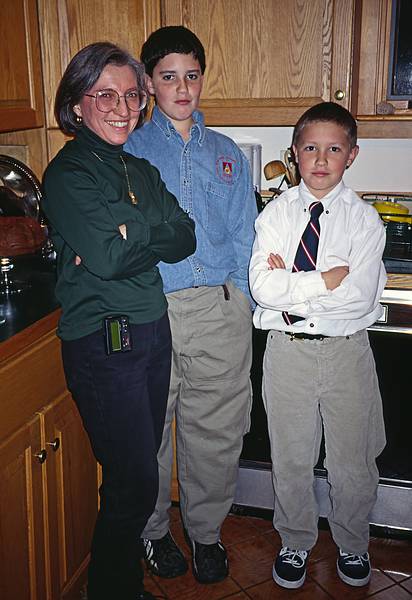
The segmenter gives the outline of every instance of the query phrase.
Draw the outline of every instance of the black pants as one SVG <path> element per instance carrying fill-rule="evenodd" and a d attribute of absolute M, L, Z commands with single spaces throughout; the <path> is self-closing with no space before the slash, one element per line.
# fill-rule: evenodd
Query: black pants
<path fill-rule="evenodd" d="M 63 361 L 67 384 L 81 415 L 96 458 L 102 466 L 103 482 L 100 491 L 101 504 L 94 532 L 89 569 L 88 600 L 115 599 L 132 600 L 143 587 L 143 573 L 141 565 L 140 535 L 155 506 L 158 492 L 158 471 L 157 454 L 161 441 L 169 387 L 171 354 L 171 338 L 167 314 L 153 323 L 131 326 L 133 351 L 106 356 L 102 331 L 74 341 L 63 341 L 62 346 Z"/>

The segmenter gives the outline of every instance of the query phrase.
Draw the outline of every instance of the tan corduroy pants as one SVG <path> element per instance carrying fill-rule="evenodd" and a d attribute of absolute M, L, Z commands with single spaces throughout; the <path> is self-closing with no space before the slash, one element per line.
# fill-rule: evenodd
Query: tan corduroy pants
<path fill-rule="evenodd" d="M 159 463 L 160 487 L 156 508 L 141 537 L 156 539 L 163 537 L 169 528 L 170 487 L 172 468 L 172 420 L 176 417 L 176 447 L 181 511 L 184 525 L 191 539 L 204 544 L 216 543 L 220 536 L 220 527 L 232 505 L 237 479 L 239 458 L 244 435 L 249 426 L 251 402 L 251 386 L 249 377 L 252 357 L 252 315 L 248 298 L 230 282 L 226 293 L 222 286 L 193 288 L 167 294 L 173 346 L 172 372 L 166 420 L 162 443 L 158 456 Z"/>

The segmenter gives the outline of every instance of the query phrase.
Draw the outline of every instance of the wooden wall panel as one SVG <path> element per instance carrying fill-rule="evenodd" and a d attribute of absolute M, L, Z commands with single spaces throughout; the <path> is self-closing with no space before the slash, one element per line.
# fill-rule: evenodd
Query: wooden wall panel
<path fill-rule="evenodd" d="M 42 41 L 44 84 L 46 103 L 46 117 L 47 127 L 56 127 L 53 111 L 54 98 L 59 81 L 71 57 L 86 45 L 98 41 L 109 41 L 118 44 L 128 50 L 135 56 L 139 56 L 141 45 L 151 31 L 160 25 L 160 0 L 38 0 L 39 16 L 42 25 Z"/>
<path fill-rule="evenodd" d="M 26 160 L 23 160 L 40 180 L 48 161 L 47 156 L 46 133 L 44 128 L 27 130 L 0 134 L 0 154 L 10 154 L 10 152 L 2 150 L 2 144 L 8 146 L 19 146 L 24 147 L 25 151 Z M 11 154 L 17 159 L 21 160 L 21 153 L 16 154 Z"/>

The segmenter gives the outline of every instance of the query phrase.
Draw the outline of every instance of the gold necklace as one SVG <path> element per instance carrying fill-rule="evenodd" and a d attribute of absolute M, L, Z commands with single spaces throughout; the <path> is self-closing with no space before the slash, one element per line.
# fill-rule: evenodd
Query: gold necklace
<path fill-rule="evenodd" d="M 126 164 L 121 154 L 120 156 L 121 162 L 122 162 L 126 178 L 128 189 L 128 194 L 131 201 L 133 205 L 136 205 L 138 202 L 136 195 L 134 193 L 131 188 L 127 169 Z"/>
<path fill-rule="evenodd" d="M 126 164 L 122 156 L 123 155 L 120 155 L 120 159 L 122 163 L 126 179 L 128 190 L 128 195 L 133 205 L 137 205 L 138 201 L 138 200 L 131 188 L 127 169 Z M 103 159 L 95 152 L 91 150 L 91 152 L 99 161 L 104 163 Z"/>

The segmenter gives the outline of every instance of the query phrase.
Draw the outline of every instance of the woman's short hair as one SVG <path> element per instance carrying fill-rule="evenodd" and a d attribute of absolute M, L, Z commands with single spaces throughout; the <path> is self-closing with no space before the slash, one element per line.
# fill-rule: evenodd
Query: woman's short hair
<path fill-rule="evenodd" d="M 125 50 L 110 42 L 96 42 L 85 47 L 72 58 L 64 73 L 57 90 L 55 102 L 55 115 L 60 128 L 64 133 L 75 134 L 81 127 L 73 108 L 93 86 L 99 78 L 107 65 L 124 66 L 130 66 L 136 74 L 136 81 L 138 90 L 147 93 L 145 79 L 144 66 Z M 146 107 L 140 111 L 139 119 L 136 127 L 140 126 L 143 122 L 147 111 Z"/>
<path fill-rule="evenodd" d="M 357 143 L 357 125 L 355 120 L 349 111 L 344 107 L 333 102 L 323 102 L 309 108 L 299 119 L 295 126 L 293 136 L 293 145 L 296 146 L 299 142 L 300 137 L 304 128 L 308 125 L 319 122 L 331 122 L 342 127 L 346 132 L 351 149 L 355 147 Z"/>

